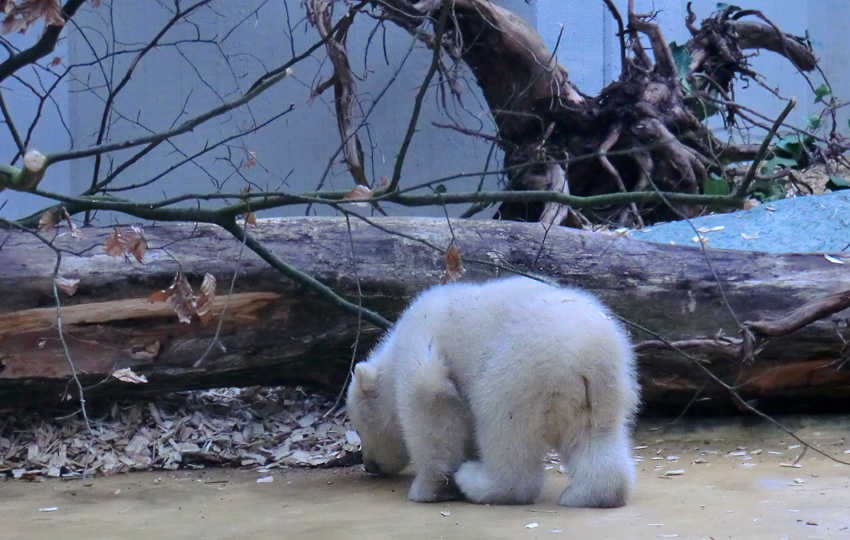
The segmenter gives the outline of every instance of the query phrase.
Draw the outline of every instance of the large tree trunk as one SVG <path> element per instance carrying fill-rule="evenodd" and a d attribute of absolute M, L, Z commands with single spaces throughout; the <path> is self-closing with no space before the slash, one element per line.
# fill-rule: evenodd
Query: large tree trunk
<path fill-rule="evenodd" d="M 89 399 L 204 387 L 308 383 L 339 389 L 349 368 L 358 319 L 276 273 L 246 248 L 219 336 L 220 342 L 199 366 L 195 366 L 215 332 L 242 244 L 212 226 L 170 225 L 148 228 L 145 233 L 150 246 L 143 264 L 106 255 L 101 247 L 113 229 L 85 229 L 82 241 L 64 235 L 55 243 L 80 255 L 63 254 L 60 276 L 82 280 L 74 297 L 62 296 L 61 319 L 66 342 Z M 721 286 L 738 321 L 776 319 L 808 302 L 847 289 L 847 268 L 816 254 L 773 254 L 707 249 L 718 283 L 699 248 L 650 243 L 582 231 L 515 222 L 455 221 L 450 231 L 445 219 L 375 219 L 382 228 L 407 235 L 393 235 L 357 220 L 351 223 L 363 305 L 392 320 L 417 292 L 438 282 L 444 270 L 443 251 L 455 238 L 470 280 L 485 280 L 516 271 L 536 273 L 594 292 L 618 314 L 672 340 L 738 335 L 739 326 L 720 296 Z M 56 400 L 69 390 L 69 369 L 56 328 L 56 304 L 52 292 L 53 251 L 29 234 L 10 233 L 0 252 L 0 400 Z M 841 364 L 843 345 L 835 315 L 767 343 L 750 364 L 728 356 L 730 348 L 722 344 L 687 349 L 748 399 L 758 398 L 767 409 L 805 410 L 850 404 L 850 370 Z M 355 272 L 345 220 L 331 218 L 287 218 L 261 222 L 252 232 L 277 255 L 357 302 Z M 725 389 L 707 379 L 691 359 L 657 344 L 642 345 L 639 360 L 645 407 L 675 414 L 698 394 L 696 406 L 720 411 L 734 403 Z M 204 272 L 215 274 L 219 283 L 213 324 L 180 323 L 168 303 L 148 303 L 150 293 L 168 287 L 179 267 L 196 288 Z M 148 384 L 129 384 L 110 377 L 113 370 L 128 367 L 148 377 Z M 382 332 L 364 322 L 357 350 L 360 359 Z M 641 331 L 630 328 L 636 343 L 655 339 Z"/>

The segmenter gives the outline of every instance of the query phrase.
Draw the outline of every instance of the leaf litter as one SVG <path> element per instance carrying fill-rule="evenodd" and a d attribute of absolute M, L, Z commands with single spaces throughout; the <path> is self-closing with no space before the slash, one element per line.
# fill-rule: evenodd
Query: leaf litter
<path fill-rule="evenodd" d="M 326 415 L 333 407 L 334 399 L 322 394 L 310 393 L 300 387 L 250 387 L 174 393 L 146 402 L 113 403 L 107 410 L 88 410 L 92 426 L 91 434 L 79 414 L 54 418 L 47 417 L 41 412 L 0 409 L 0 476 L 34 481 L 42 477 L 78 477 L 86 470 L 88 475 L 107 475 L 139 470 L 169 470 L 199 468 L 209 465 L 255 467 L 265 469 L 307 467 L 320 468 L 353 465 L 360 460 L 360 441 L 348 422 L 344 407 Z"/>

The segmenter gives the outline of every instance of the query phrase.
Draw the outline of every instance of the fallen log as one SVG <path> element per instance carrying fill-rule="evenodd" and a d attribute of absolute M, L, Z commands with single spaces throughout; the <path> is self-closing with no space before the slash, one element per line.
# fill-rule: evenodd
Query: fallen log
<path fill-rule="evenodd" d="M 658 244 L 566 228 L 546 229 L 538 223 L 457 220 L 450 229 L 444 219 L 390 218 L 351 222 L 351 240 L 344 220 L 333 218 L 287 218 L 262 221 L 249 232 L 279 257 L 331 287 L 342 296 L 392 320 L 421 289 L 436 284 L 444 272 L 444 250 L 454 241 L 460 250 L 469 280 L 483 280 L 518 272 L 545 276 L 595 293 L 619 316 L 640 326 L 628 326 L 637 345 L 645 409 L 677 415 L 687 405 L 717 413 L 735 408 L 731 394 L 699 368 L 698 362 L 746 399 L 772 411 L 811 411 L 850 405 L 850 363 L 845 361 L 846 315 L 835 313 L 784 335 L 759 337 L 758 328 L 794 327 L 788 322 L 771 326 L 764 321 L 780 320 L 805 304 L 850 289 L 847 266 L 830 261 L 821 254 L 770 254 Z M 80 240 L 65 233 L 52 242 L 64 251 L 58 275 L 81 280 L 74 296 L 61 295 L 60 319 L 52 289 L 55 252 L 32 234 L 11 232 L 0 243 L 0 403 L 53 402 L 67 395 L 75 399 L 65 345 L 88 398 L 143 397 L 158 392 L 228 386 L 306 384 L 339 390 L 355 355 L 360 360 L 383 331 L 277 273 L 230 235 L 213 226 L 169 225 L 146 228 L 148 248 L 141 265 L 131 258 L 108 256 L 102 248 L 113 229 L 84 229 Z M 196 286 L 207 271 L 219 280 L 211 323 L 180 323 L 169 303 L 149 303 L 151 293 L 168 287 L 178 269 Z M 148 383 L 130 384 L 110 376 L 125 367 L 147 377 Z M 743 340 L 741 330 L 743 324 L 758 340 Z M 64 341 L 59 339 L 56 321 L 61 319 Z M 850 261 L 846 254 L 834 254 L 833 260 Z M 669 348 L 672 341 L 691 357 Z M 355 274 L 360 280 L 361 301 L 358 297 Z M 235 271 L 233 294 L 227 292 Z M 832 302 L 837 310 L 847 303 Z"/>

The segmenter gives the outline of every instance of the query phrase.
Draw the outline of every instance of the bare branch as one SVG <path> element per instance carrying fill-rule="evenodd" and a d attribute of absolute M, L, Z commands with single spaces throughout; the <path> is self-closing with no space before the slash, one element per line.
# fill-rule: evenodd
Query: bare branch
<path fill-rule="evenodd" d="M 47 156 L 50 163 L 83 158 L 133 147 L 162 141 L 184 133 L 190 132 L 196 127 L 209 120 L 247 103 L 290 74 L 292 70 L 286 70 L 273 77 L 264 79 L 262 83 L 239 98 L 214 108 L 185 122 L 176 128 L 151 135 L 114 143 L 103 144 L 80 150 L 51 154 Z"/>
<path fill-rule="evenodd" d="M 422 104 L 431 81 L 439 66 L 439 60 L 442 53 L 442 44 L 450 14 L 454 9 L 454 0 L 443 0 L 439 17 L 434 35 L 434 39 L 432 61 L 416 95 L 407 131 L 401 145 L 387 190 L 391 192 L 397 190 L 401 175 L 404 161 L 418 122 Z"/>
<path fill-rule="evenodd" d="M 750 186 L 754 180 L 758 168 L 766 155 L 773 138 L 782 123 L 796 104 L 796 99 L 792 98 L 788 102 L 782 112 L 776 120 L 764 139 L 751 165 L 747 174 L 738 186 L 735 192 L 736 197 L 744 197 L 746 196 Z"/>
<path fill-rule="evenodd" d="M 38 42 L 28 49 L 12 55 L 0 64 L 0 82 L 13 75 L 20 69 L 25 66 L 36 62 L 51 53 L 54 49 L 64 26 L 47 26 L 44 32 Z M 71 18 L 86 0 L 70 0 L 62 6 L 63 17 L 67 20 Z"/>

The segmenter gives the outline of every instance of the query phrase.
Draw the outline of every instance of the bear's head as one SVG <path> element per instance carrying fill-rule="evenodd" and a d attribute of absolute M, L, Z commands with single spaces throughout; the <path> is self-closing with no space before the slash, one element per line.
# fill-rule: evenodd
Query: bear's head
<path fill-rule="evenodd" d="M 409 460 L 396 410 L 396 405 L 392 390 L 392 385 L 385 380 L 387 376 L 375 366 L 365 362 L 356 365 L 353 378 L 348 390 L 347 403 L 348 412 L 353 426 L 361 440 L 361 446 L 364 465 L 367 472 L 382 475 L 388 475 L 398 473 L 408 464 Z"/>

